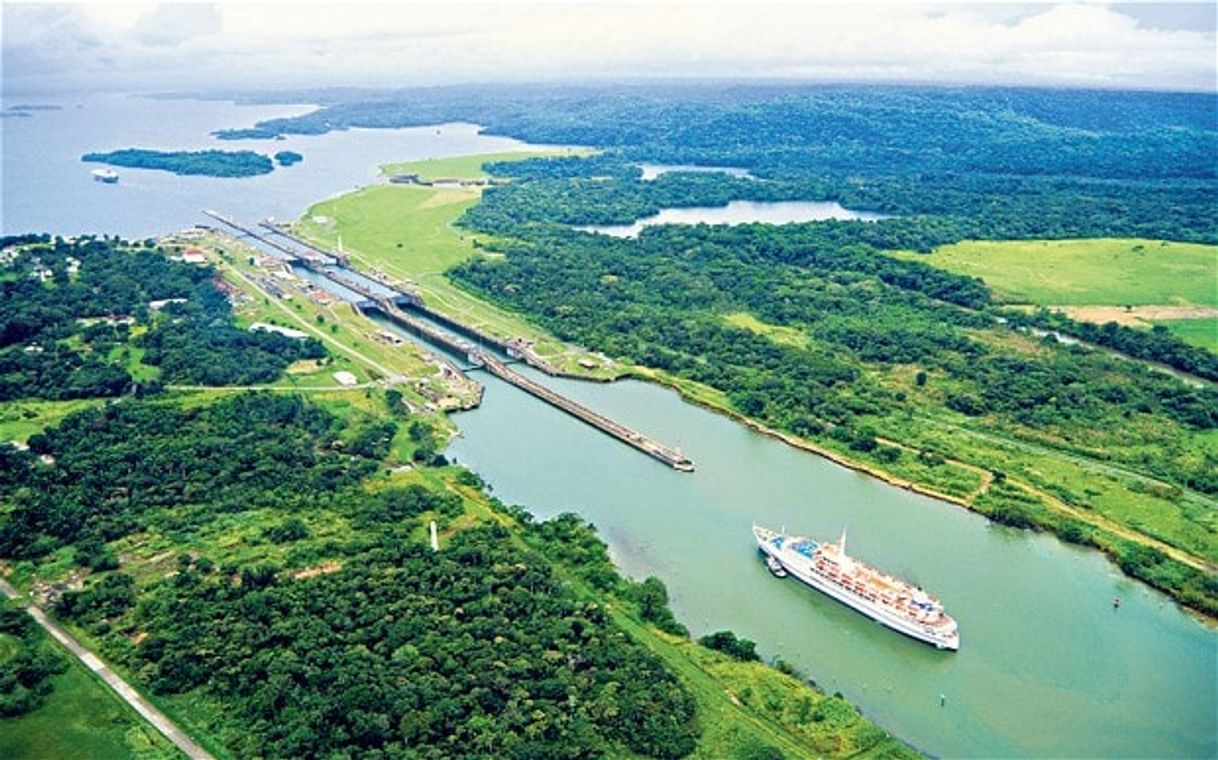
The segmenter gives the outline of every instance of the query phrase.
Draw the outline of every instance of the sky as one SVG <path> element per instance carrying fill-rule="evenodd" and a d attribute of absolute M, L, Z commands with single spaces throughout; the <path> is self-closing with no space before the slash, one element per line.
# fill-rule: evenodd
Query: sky
<path fill-rule="evenodd" d="M 491 82 L 671 78 L 744 78 L 968 84 L 1012 84 L 1205 91 L 1218 91 L 1215 3 L 1081 3 L 585 2 L 378 2 L 86 3 L 18 3 L 2 0 L 2 78 L 5 98 L 24 93 L 94 90 L 141 91 L 263 89 L 324 86 L 404 86 Z"/>

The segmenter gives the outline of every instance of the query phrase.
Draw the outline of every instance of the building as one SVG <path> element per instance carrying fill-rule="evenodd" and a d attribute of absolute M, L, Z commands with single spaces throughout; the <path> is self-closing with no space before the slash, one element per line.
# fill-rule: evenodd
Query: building
<path fill-rule="evenodd" d="M 279 334 L 292 339 L 303 340 L 308 337 L 307 333 L 297 330 L 267 323 L 258 322 L 251 325 L 249 329 L 256 332 L 267 332 Z"/>

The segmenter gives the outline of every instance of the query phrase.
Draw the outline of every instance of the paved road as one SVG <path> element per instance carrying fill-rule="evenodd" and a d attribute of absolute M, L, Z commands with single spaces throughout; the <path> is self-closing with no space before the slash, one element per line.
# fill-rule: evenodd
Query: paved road
<path fill-rule="evenodd" d="M 179 748 L 184 753 L 193 760 L 214 760 L 213 756 L 196 743 L 163 713 L 150 703 L 91 652 L 85 648 L 60 626 L 48 617 L 42 609 L 30 603 L 26 608 L 28 613 L 54 638 L 103 681 L 138 713 Z M 0 578 L 0 592 L 10 599 L 20 598 L 19 592 L 10 584 Z"/>

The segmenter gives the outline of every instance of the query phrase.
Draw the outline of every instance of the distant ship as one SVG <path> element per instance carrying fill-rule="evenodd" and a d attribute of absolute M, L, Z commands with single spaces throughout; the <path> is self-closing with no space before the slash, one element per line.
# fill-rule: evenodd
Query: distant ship
<path fill-rule="evenodd" d="M 819 543 L 808 538 L 791 536 L 753 525 L 754 536 L 771 572 L 780 577 L 790 574 L 812 587 L 896 631 L 946 650 L 959 650 L 959 633 L 956 621 L 946 613 L 938 600 L 911 584 L 883 573 L 845 554 L 845 533 L 839 543 Z"/>
<path fill-rule="evenodd" d="M 119 176 L 117 172 L 111 169 L 102 168 L 92 170 L 91 175 L 97 181 L 107 183 L 117 183 L 119 179 Z"/>

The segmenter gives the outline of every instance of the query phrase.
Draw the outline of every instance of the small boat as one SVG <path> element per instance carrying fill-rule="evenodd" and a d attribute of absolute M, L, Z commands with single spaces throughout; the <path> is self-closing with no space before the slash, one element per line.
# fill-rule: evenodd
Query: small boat
<path fill-rule="evenodd" d="M 765 563 L 770 572 L 776 577 L 783 578 L 788 576 L 788 572 L 776 558 L 767 554 L 765 559 Z"/>
<path fill-rule="evenodd" d="M 103 168 L 92 170 L 91 175 L 95 181 L 112 184 L 118 182 L 119 176 L 117 172 L 111 169 Z"/>

